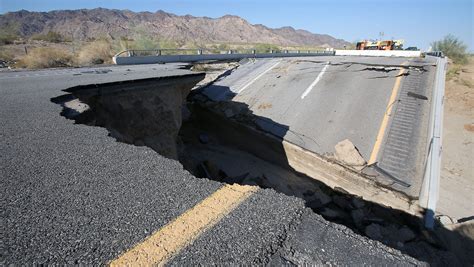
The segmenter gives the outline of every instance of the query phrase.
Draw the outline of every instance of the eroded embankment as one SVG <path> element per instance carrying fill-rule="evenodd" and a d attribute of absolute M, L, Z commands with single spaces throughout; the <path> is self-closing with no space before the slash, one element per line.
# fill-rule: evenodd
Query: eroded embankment
<path fill-rule="evenodd" d="M 448 252 L 432 233 L 424 230 L 420 218 L 403 211 L 395 209 L 370 201 L 344 189 L 344 179 L 348 182 L 357 175 L 335 163 L 308 153 L 293 145 L 260 131 L 255 121 L 273 123 L 266 118 L 257 118 L 243 103 L 223 103 L 206 101 L 197 89 L 188 95 L 194 85 L 204 77 L 200 74 L 184 76 L 76 87 L 65 90 L 71 93 L 51 100 L 63 106 L 62 115 L 82 124 L 104 127 L 109 131 L 110 135 L 119 141 L 140 146 L 147 146 L 164 156 L 179 160 L 185 168 L 196 176 L 231 184 L 235 183 L 259 186 L 263 188 L 271 188 L 279 192 L 304 199 L 308 207 L 333 222 L 344 224 L 359 233 L 387 244 L 421 260 L 436 263 L 452 261 L 454 256 Z M 333 179 L 342 177 L 339 184 Z M 279 125 L 283 131 L 286 126 Z M 378 192 L 372 192 L 377 197 Z"/>
<path fill-rule="evenodd" d="M 177 145 L 178 141 L 178 134 L 182 121 L 182 106 L 192 87 L 203 78 L 204 74 L 194 74 L 182 76 L 111 83 L 100 85 L 89 85 L 70 88 L 64 91 L 72 93 L 52 100 L 64 107 L 62 114 L 78 123 L 106 128 L 110 133 L 110 135 L 119 141 L 140 146 L 148 146 L 165 157 L 178 159 Z"/>

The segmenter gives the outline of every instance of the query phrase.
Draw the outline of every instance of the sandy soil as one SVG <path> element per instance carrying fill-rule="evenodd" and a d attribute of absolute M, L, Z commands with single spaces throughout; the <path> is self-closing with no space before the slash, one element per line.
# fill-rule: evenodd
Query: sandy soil
<path fill-rule="evenodd" d="M 473 219 L 474 213 L 474 106 L 474 58 L 471 57 L 469 64 L 461 67 L 457 74 L 453 75 L 446 83 L 443 138 L 443 152 L 441 178 L 440 193 L 437 212 L 441 214 L 447 215 L 456 220 L 465 219 Z M 450 64 L 451 69 L 456 67 Z"/>

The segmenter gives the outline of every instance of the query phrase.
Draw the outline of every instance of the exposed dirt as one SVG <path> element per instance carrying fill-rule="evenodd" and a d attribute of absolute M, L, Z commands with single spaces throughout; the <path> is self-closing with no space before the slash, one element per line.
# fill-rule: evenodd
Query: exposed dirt
<path fill-rule="evenodd" d="M 96 85 L 74 87 L 65 90 L 73 94 L 56 97 L 52 101 L 63 106 L 62 116 L 73 119 L 78 123 L 106 128 L 114 138 L 121 142 L 142 146 L 147 146 L 166 157 L 174 159 L 178 158 L 177 144 L 178 140 L 178 134 L 182 121 L 182 105 L 191 89 L 196 83 L 204 78 L 203 73 L 178 77 L 170 77 L 158 79 L 144 79 L 136 81 L 118 82 L 102 85 L 99 90 Z"/>
<path fill-rule="evenodd" d="M 450 216 L 454 221 L 469 218 L 474 220 L 474 170 L 473 165 L 474 153 L 474 59 L 472 56 L 468 64 L 463 66 L 449 65 L 448 80 L 446 83 L 443 140 L 443 152 L 440 193 L 437 211 L 438 213 Z"/>
<path fill-rule="evenodd" d="M 472 124 L 466 124 L 464 125 L 464 129 L 470 132 L 474 132 L 474 124 L 470 123 Z"/>

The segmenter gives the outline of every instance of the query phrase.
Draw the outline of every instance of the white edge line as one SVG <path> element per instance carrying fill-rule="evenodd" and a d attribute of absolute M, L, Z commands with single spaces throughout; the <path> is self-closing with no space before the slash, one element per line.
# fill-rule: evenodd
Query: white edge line
<path fill-rule="evenodd" d="M 329 66 L 329 62 L 328 61 L 321 71 L 317 77 L 313 82 L 304 92 L 301 96 L 301 99 L 304 99 L 310 92 L 320 80 L 326 71 L 327 67 Z"/>
<path fill-rule="evenodd" d="M 281 63 L 281 60 L 279 61 L 263 72 L 256 77 L 248 83 L 241 88 L 237 93 L 241 93 L 243 91 L 257 80 L 263 76 L 265 74 L 275 67 L 280 63 Z"/>

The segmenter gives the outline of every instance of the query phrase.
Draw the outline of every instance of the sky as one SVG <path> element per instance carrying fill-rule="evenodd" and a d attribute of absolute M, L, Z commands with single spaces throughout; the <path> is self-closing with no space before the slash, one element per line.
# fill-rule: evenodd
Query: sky
<path fill-rule="evenodd" d="M 394 1 L 372 0 L 272 0 L 194 0 L 73 0 L 0 0 L 0 14 L 23 9 L 31 11 L 46 11 L 62 9 L 76 9 L 101 7 L 115 9 L 126 9 L 134 11 L 148 11 L 153 12 L 161 10 L 179 15 L 205 16 L 215 18 L 228 14 L 240 16 L 253 24 L 262 24 L 273 28 L 285 26 L 291 26 L 297 29 L 303 29 L 316 33 L 323 33 L 352 42 L 363 39 L 378 39 L 383 31 L 383 39 L 405 39 L 405 47 L 416 46 L 422 49 L 427 49 L 433 41 L 438 40 L 451 33 L 459 38 L 467 45 L 469 51 L 474 52 L 473 26 L 474 0 L 400 0 Z"/>

